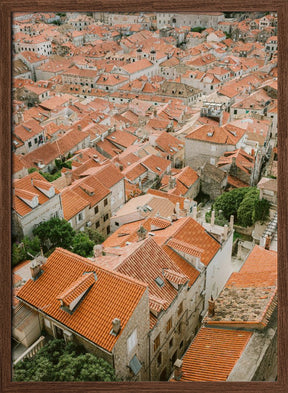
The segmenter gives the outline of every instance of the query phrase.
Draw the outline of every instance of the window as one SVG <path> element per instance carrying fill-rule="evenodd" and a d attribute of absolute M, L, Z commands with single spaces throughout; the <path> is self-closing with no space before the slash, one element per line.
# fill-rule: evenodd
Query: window
<path fill-rule="evenodd" d="M 94 213 L 97 214 L 99 212 L 99 208 L 97 205 L 94 209 Z"/>
<path fill-rule="evenodd" d="M 48 319 L 44 318 L 44 322 L 46 327 L 51 328 L 51 323 Z"/>
<path fill-rule="evenodd" d="M 100 226 L 100 222 L 98 220 L 95 225 L 96 228 L 99 228 Z"/>
<path fill-rule="evenodd" d="M 183 300 L 178 307 L 178 317 L 183 311 Z"/>
<path fill-rule="evenodd" d="M 159 352 L 157 359 L 157 366 L 160 366 L 162 362 L 162 352 Z"/>
<path fill-rule="evenodd" d="M 234 110 L 234 114 L 237 114 L 237 110 Z"/>
<path fill-rule="evenodd" d="M 173 345 L 173 337 L 169 342 L 169 347 L 170 349 Z"/>
<path fill-rule="evenodd" d="M 154 352 L 159 348 L 160 344 L 160 332 L 156 338 L 155 337 L 154 344 Z"/>
<path fill-rule="evenodd" d="M 171 330 L 172 326 L 172 316 L 168 321 L 166 327 L 166 333 L 167 333 Z"/>
<path fill-rule="evenodd" d="M 128 338 L 127 341 L 127 348 L 128 354 L 132 351 L 137 344 L 138 343 L 137 338 L 137 327 Z"/>
<path fill-rule="evenodd" d="M 107 206 L 108 204 L 108 202 L 107 197 L 104 201 L 104 206 Z"/>
<path fill-rule="evenodd" d="M 38 138 L 34 138 L 34 143 L 37 144 L 38 142 Z"/>
<path fill-rule="evenodd" d="M 104 222 L 106 222 L 109 218 L 109 214 L 108 213 L 104 216 L 103 220 L 104 218 Z"/>
<path fill-rule="evenodd" d="M 83 213 L 81 213 L 83 212 L 79 213 L 77 217 L 77 221 L 79 222 L 83 220 Z"/>
<path fill-rule="evenodd" d="M 28 147 L 31 147 L 32 145 L 33 144 L 29 141 L 28 143 Z"/>
<path fill-rule="evenodd" d="M 108 225 L 107 228 L 107 235 L 109 235 L 110 231 L 110 225 Z"/>

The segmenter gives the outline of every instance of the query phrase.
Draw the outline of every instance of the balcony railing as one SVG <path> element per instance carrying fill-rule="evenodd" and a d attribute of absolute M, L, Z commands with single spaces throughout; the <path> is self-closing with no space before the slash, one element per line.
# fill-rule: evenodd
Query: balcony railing
<path fill-rule="evenodd" d="M 26 358 L 30 358 L 32 357 L 44 346 L 45 342 L 45 337 L 43 336 L 41 336 L 38 340 L 31 345 L 20 357 L 13 362 L 13 366 L 14 366 L 19 362 L 25 359 Z"/>

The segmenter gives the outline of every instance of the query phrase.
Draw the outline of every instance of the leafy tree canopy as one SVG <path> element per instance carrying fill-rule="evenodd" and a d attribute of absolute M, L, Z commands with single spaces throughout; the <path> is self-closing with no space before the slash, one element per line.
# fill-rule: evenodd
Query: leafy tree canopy
<path fill-rule="evenodd" d="M 27 358 L 20 362 L 15 366 L 13 380 L 18 381 L 104 381 L 108 382 L 116 380 L 114 370 L 110 364 L 104 360 L 86 352 L 84 348 L 78 345 L 73 342 L 66 344 L 64 340 L 55 339 L 50 341 L 42 348 L 41 348 L 33 358 Z"/>
<path fill-rule="evenodd" d="M 59 247 L 70 249 L 71 244 L 74 237 L 75 233 L 71 226 L 66 220 L 57 218 L 51 218 L 50 220 L 40 223 L 33 231 L 33 235 L 38 237 L 40 240 L 41 246 L 45 252 L 52 249 Z"/>
<path fill-rule="evenodd" d="M 216 224 L 218 219 L 220 226 L 222 221 L 224 222 L 230 218 L 230 215 L 234 215 L 235 223 L 245 227 L 253 225 L 257 221 L 264 222 L 268 219 L 269 215 L 270 203 L 265 200 L 259 200 L 259 190 L 255 187 L 247 187 L 232 190 L 223 194 L 217 198 L 213 206 L 216 218 L 215 222 Z M 206 218 L 209 222 L 209 213 Z M 222 211 L 221 215 L 218 211 Z"/>
<path fill-rule="evenodd" d="M 78 232 L 74 237 L 72 243 L 72 251 L 75 253 L 84 257 L 88 257 L 93 255 L 93 250 L 94 242 L 90 240 L 88 235 L 87 234 L 82 232 Z"/>
<path fill-rule="evenodd" d="M 105 239 L 103 235 L 96 230 L 88 227 L 86 227 L 85 230 L 85 232 L 88 236 L 91 241 L 95 244 L 99 244 L 103 243 Z"/>
<path fill-rule="evenodd" d="M 12 266 L 16 266 L 19 263 L 26 260 L 31 260 L 40 253 L 41 249 L 40 239 L 37 236 L 31 239 L 28 237 L 24 237 L 24 239 L 19 243 L 17 242 L 12 245 Z"/>
<path fill-rule="evenodd" d="M 234 215 L 235 220 L 237 220 L 237 212 L 240 205 L 240 204 L 249 190 L 250 188 L 248 187 L 244 188 L 234 189 L 228 192 L 223 193 L 222 195 L 217 198 L 213 206 L 216 216 L 218 216 L 219 212 L 219 210 L 222 210 L 223 214 L 224 217 L 228 220 L 229 220 L 231 215 Z"/>

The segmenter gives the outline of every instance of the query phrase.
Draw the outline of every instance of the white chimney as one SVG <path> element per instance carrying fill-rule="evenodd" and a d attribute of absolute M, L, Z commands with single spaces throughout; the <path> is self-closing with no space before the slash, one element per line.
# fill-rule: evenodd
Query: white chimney
<path fill-rule="evenodd" d="M 101 245 L 94 245 L 93 249 L 94 257 L 95 258 L 102 256 L 102 252 L 103 246 Z"/>
<path fill-rule="evenodd" d="M 182 375 L 182 369 L 183 361 L 179 359 L 177 359 L 174 364 L 174 378 L 177 382 L 178 381 L 181 379 Z"/>
<path fill-rule="evenodd" d="M 121 320 L 118 318 L 116 318 L 112 320 L 112 333 L 116 335 L 118 335 L 121 329 Z"/>
<path fill-rule="evenodd" d="M 180 206 L 179 202 L 176 202 L 176 204 L 175 209 L 177 218 L 181 217 L 180 216 Z"/>
<path fill-rule="evenodd" d="M 195 206 L 197 205 L 193 206 L 192 211 L 192 218 L 195 220 L 197 220 L 197 206 Z"/>

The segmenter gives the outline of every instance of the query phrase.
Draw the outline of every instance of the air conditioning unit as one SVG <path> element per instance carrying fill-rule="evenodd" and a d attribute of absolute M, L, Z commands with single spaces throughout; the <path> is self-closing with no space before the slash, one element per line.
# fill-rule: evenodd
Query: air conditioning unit
<path fill-rule="evenodd" d="M 86 225 L 87 227 L 91 227 L 92 224 L 91 221 L 87 222 Z"/>

